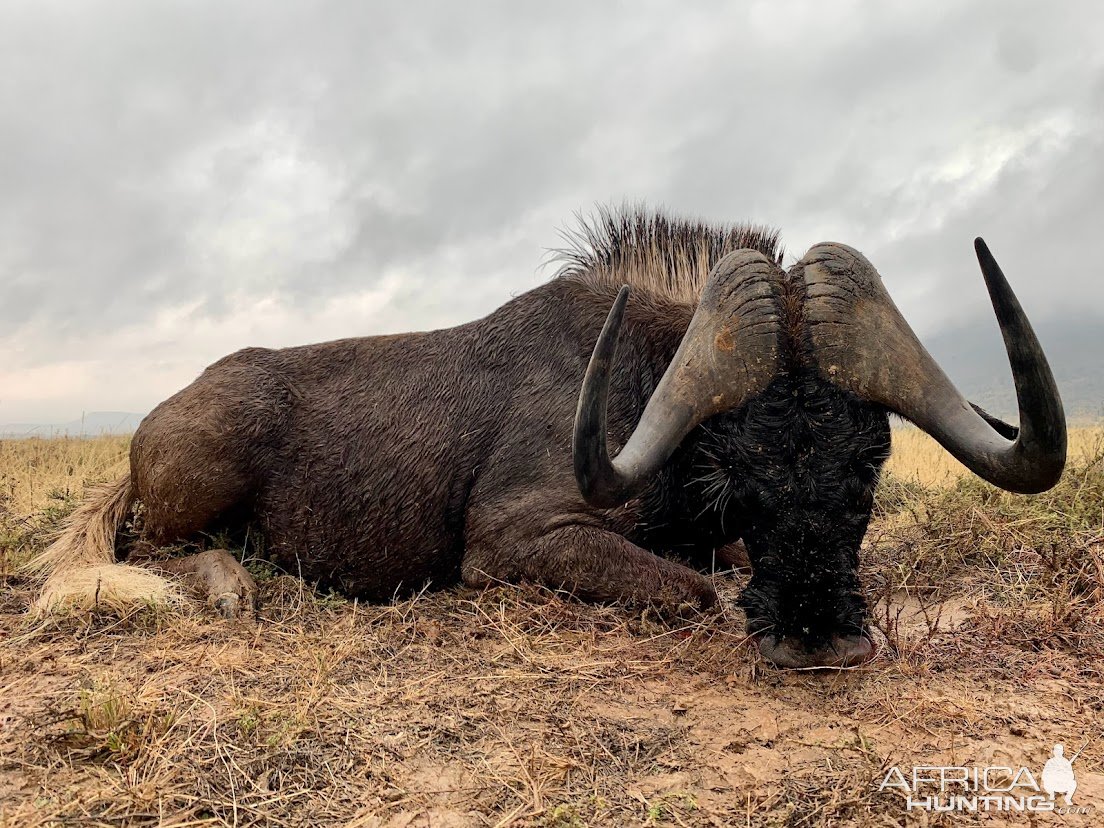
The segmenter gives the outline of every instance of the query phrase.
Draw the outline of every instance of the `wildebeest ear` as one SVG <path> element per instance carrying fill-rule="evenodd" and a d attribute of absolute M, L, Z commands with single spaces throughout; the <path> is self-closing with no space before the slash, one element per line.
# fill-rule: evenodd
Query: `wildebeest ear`
<path fill-rule="evenodd" d="M 989 425 L 1003 437 L 1010 440 L 1016 439 L 1019 433 L 1019 428 L 1007 423 L 1000 419 L 993 416 L 978 405 L 971 401 L 970 405 Z"/>

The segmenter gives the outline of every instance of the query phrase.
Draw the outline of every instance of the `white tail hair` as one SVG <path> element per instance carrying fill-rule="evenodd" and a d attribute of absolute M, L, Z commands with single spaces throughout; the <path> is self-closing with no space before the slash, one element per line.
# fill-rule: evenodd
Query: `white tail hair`
<path fill-rule="evenodd" d="M 143 606 L 174 603 L 179 599 L 179 593 L 171 581 L 148 570 L 117 563 L 114 554 L 116 532 L 124 521 L 135 499 L 135 494 L 129 473 L 113 482 L 90 487 L 85 500 L 69 517 L 52 543 L 26 565 L 26 570 L 41 581 L 41 590 L 30 611 L 37 615 L 73 609 L 84 610 L 99 608 L 121 613 Z"/>

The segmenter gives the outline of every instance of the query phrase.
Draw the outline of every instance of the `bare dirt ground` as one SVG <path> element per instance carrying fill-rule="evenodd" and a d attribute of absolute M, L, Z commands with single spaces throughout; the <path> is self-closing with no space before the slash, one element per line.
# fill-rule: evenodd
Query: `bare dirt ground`
<path fill-rule="evenodd" d="M 55 493 L 32 514 L 12 512 L 21 495 L 12 487 L 0 547 L 8 557 L 0 573 L 0 825 L 358 825 L 362 826 L 823 825 L 1104 824 L 1104 475 L 1099 456 L 1083 460 L 1055 493 L 1032 502 L 968 481 L 935 490 L 894 479 L 886 485 L 864 555 L 864 579 L 885 641 L 873 664 L 843 672 L 783 672 L 762 663 L 744 639 L 742 614 L 731 607 L 693 620 L 671 621 L 617 607 L 596 607 L 533 588 L 504 587 L 480 593 L 455 588 L 377 607 L 326 596 L 256 563 L 265 605 L 257 622 L 223 622 L 205 609 L 145 611 L 123 620 L 92 612 L 37 624 L 25 615 L 32 589 L 15 567 L 73 502 L 77 489 Z M 1037 779 L 1056 742 L 1076 756 L 1075 814 L 906 812 L 902 790 L 878 790 L 889 769 L 931 765 L 1028 767 Z M 745 575 L 724 573 L 716 578 L 727 601 L 736 599 Z"/>

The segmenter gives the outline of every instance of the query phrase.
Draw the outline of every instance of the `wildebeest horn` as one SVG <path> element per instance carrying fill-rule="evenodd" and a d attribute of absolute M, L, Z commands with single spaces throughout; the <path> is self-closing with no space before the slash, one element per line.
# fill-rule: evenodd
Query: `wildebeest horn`
<path fill-rule="evenodd" d="M 975 248 L 1011 364 L 1019 410 L 1019 432 L 981 414 L 959 392 L 919 341 L 890 298 L 875 267 L 857 251 L 840 244 L 817 244 L 794 268 L 806 284 L 805 312 L 817 364 L 824 377 L 868 401 L 879 403 L 921 427 L 973 472 L 998 487 L 1015 492 L 1036 493 L 1052 487 L 1060 477 L 1066 457 L 1066 427 L 1061 400 L 1047 360 L 1023 310 L 983 240 L 977 238 Z"/>
<path fill-rule="evenodd" d="M 623 286 L 606 320 L 585 375 L 575 419 L 573 450 L 576 480 L 586 501 L 606 509 L 630 500 L 644 488 L 694 427 L 717 413 L 739 407 L 750 395 L 761 392 L 775 375 L 780 344 L 780 286 L 783 273 L 775 263 L 754 250 L 737 250 L 723 257 L 711 271 L 695 313 L 679 347 L 622 451 L 611 461 L 607 446 L 607 404 L 610 375 L 629 290 Z"/>

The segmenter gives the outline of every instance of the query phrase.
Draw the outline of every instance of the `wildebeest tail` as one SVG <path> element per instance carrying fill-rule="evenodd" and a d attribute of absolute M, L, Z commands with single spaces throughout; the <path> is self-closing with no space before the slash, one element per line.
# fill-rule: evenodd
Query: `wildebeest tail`
<path fill-rule="evenodd" d="M 178 594 L 170 581 L 148 570 L 115 562 L 115 537 L 136 498 L 129 473 L 112 482 L 89 488 L 85 501 L 73 512 L 51 544 L 27 564 L 26 570 L 41 582 L 41 591 L 30 610 L 36 614 L 73 609 L 81 610 L 100 608 L 121 613 L 143 605 L 171 603 Z"/>

